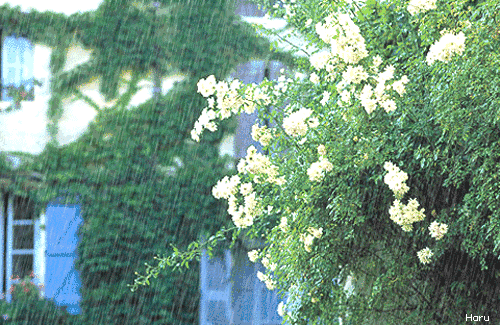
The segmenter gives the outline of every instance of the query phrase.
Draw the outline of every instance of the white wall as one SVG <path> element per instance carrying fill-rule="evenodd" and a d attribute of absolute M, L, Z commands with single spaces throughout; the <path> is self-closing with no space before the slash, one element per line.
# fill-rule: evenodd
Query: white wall
<path fill-rule="evenodd" d="M 51 76 L 49 63 L 52 49 L 39 44 L 34 44 L 34 78 L 42 81 L 43 85 L 35 88 L 35 100 L 31 102 L 23 101 L 21 109 L 7 113 L 0 114 L 0 151 L 19 151 L 37 155 L 42 152 L 49 139 L 47 128 L 48 119 L 47 118 L 48 102 L 50 98 L 49 87 Z M 90 122 L 94 120 L 98 112 L 90 104 L 73 96 L 71 96 L 62 100 L 63 112 L 58 124 L 59 130 L 57 137 L 59 144 L 65 145 L 75 141 L 85 132 Z M 88 97 L 101 109 L 105 109 L 111 107 L 116 103 L 116 99 L 108 102 L 99 91 L 100 79 L 96 77 L 89 82 L 78 87 L 81 93 Z M 63 70 L 68 71 L 90 60 L 92 56 L 92 50 L 84 49 L 79 44 L 73 43 L 66 53 L 66 62 Z M 151 72 L 139 81 L 138 85 L 141 89 L 132 97 L 129 107 L 133 107 L 148 101 L 153 95 L 153 76 Z M 165 94 L 177 82 L 183 80 L 185 76 L 177 74 L 162 79 L 162 93 Z M 121 81 L 119 85 L 119 94 L 123 94 L 127 89 L 131 75 L 131 71 L 124 71 L 121 76 Z M 0 109 L 6 109 L 11 103 L 0 101 Z"/>
<path fill-rule="evenodd" d="M 25 12 L 28 12 L 34 9 L 40 12 L 47 11 L 51 11 L 65 14 L 66 15 L 70 15 L 79 11 L 83 12 L 97 9 L 102 0 L 69 1 L 53 0 L 10 0 L 6 1 L 0 1 L 0 5 L 8 4 L 13 7 L 20 6 L 21 10 Z"/>

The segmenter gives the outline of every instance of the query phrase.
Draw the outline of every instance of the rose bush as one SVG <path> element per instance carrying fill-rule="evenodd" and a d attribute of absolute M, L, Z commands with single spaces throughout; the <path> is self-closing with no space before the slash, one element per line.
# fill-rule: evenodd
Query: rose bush
<path fill-rule="evenodd" d="M 268 8 L 270 16 L 282 16 L 319 50 L 305 59 L 298 59 L 300 72 L 310 77 L 298 79 L 286 74 L 276 82 L 265 81 L 260 85 L 243 85 L 236 80 L 229 83 L 209 76 L 198 83 L 200 95 L 207 98 L 207 106 L 192 132 L 192 138 L 199 142 L 204 130 L 217 130 L 217 121 L 245 112 L 257 111 L 260 120 L 268 119 L 274 127 L 255 126 L 252 135 L 269 154 L 263 154 L 250 147 L 245 158 L 238 163 L 237 174 L 221 181 L 214 187 L 214 196 L 228 201 L 228 210 L 237 228 L 233 238 L 240 234 L 266 238 L 268 245 L 260 251 L 249 252 L 251 261 L 261 261 L 269 272 L 258 276 L 270 288 L 278 287 L 289 299 L 279 310 L 291 324 L 331 324 L 340 317 L 352 324 L 459 324 L 467 314 L 499 316 L 498 253 L 500 246 L 500 184 L 497 173 L 500 163 L 499 62 L 499 4 L 495 1 L 365 1 L 289 0 Z M 158 268 L 180 264 L 178 260 L 197 254 L 176 254 L 160 260 L 158 267 L 148 267 L 148 276 L 154 275 Z"/>

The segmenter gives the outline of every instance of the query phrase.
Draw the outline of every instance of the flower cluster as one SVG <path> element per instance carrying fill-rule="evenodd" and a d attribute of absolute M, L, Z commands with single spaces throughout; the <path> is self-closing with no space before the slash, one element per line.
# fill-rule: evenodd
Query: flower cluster
<path fill-rule="evenodd" d="M 211 109 L 209 109 L 205 108 L 199 118 L 195 123 L 194 128 L 191 132 L 191 136 L 193 140 L 199 142 L 200 139 L 199 136 L 203 131 L 203 129 L 208 129 L 213 132 L 217 130 L 217 126 L 213 121 L 216 117 L 216 112 Z"/>
<path fill-rule="evenodd" d="M 353 84 L 358 84 L 362 81 L 367 79 L 369 75 L 368 74 L 364 69 L 362 66 L 348 66 L 347 68 L 342 75 L 343 79 L 344 80 L 346 84 L 355 83 Z"/>
<path fill-rule="evenodd" d="M 201 139 L 199 137 L 205 128 L 213 132 L 217 130 L 217 125 L 212 121 L 217 118 L 222 120 L 228 118 L 233 114 L 238 114 L 243 111 L 249 114 L 254 112 L 258 104 L 266 105 L 270 103 L 270 98 L 265 89 L 263 90 L 252 84 L 246 86 L 243 92 L 241 82 L 236 79 L 228 83 L 224 81 L 217 82 L 212 74 L 205 79 L 200 79 L 197 84 L 199 93 L 206 97 L 208 102 L 208 107 L 204 109 L 199 119 L 195 123 L 193 130 L 191 132 L 191 138 L 197 142 Z"/>
<path fill-rule="evenodd" d="M 430 258 L 434 255 L 433 254 L 431 250 L 427 247 L 417 252 L 417 255 L 419 259 L 422 264 L 427 264 L 431 262 Z"/>
<path fill-rule="evenodd" d="M 321 238 L 323 233 L 323 229 L 322 228 L 316 229 L 318 228 L 309 227 L 306 234 L 300 234 L 299 240 L 304 243 L 304 247 L 307 252 L 312 252 L 312 246 L 314 238 L 318 238 L 317 239 Z"/>
<path fill-rule="evenodd" d="M 437 8 L 436 3 L 437 0 L 410 0 L 410 1 L 407 8 L 408 11 L 412 16 L 422 12 L 428 11 Z"/>
<path fill-rule="evenodd" d="M 268 275 L 265 275 L 265 274 L 259 271 L 258 273 L 257 271 L 257 276 L 260 281 L 265 282 L 266 286 L 268 290 L 274 290 L 275 288 L 275 281 L 271 279 L 272 278 Z"/>
<path fill-rule="evenodd" d="M 228 200 L 228 212 L 232 217 L 232 219 L 236 226 L 240 228 L 245 228 L 251 226 L 253 223 L 254 217 L 260 214 L 259 200 L 257 199 L 251 183 L 244 183 L 240 185 L 240 178 L 238 175 L 234 175 L 230 178 L 226 176 L 221 180 L 218 181 L 217 185 L 213 187 L 212 192 L 213 196 L 218 199 L 224 198 Z M 240 191 L 244 198 L 244 205 L 239 205 L 236 196 L 238 192 L 238 186 Z"/>
<path fill-rule="evenodd" d="M 431 237 L 436 238 L 436 240 L 439 240 L 443 238 L 444 234 L 446 234 L 448 227 L 446 224 L 439 223 L 435 221 L 433 222 L 432 222 L 428 229 L 429 229 Z"/>
<path fill-rule="evenodd" d="M 309 176 L 310 181 L 318 182 L 322 180 L 325 176 L 325 172 L 330 172 L 333 168 L 332 164 L 326 157 L 326 150 L 324 145 L 320 145 L 317 150 L 319 154 L 319 161 L 312 163 L 310 167 L 308 168 L 307 172 L 308 178 Z"/>
<path fill-rule="evenodd" d="M 454 35 L 451 33 L 443 31 L 442 36 L 439 40 L 430 47 L 426 60 L 429 65 L 431 65 L 436 61 L 449 62 L 455 53 L 462 54 L 465 49 L 465 36 L 462 31 L 456 35 Z"/>
<path fill-rule="evenodd" d="M 283 119 L 283 127 L 286 133 L 292 137 L 303 136 L 306 134 L 309 127 L 311 128 L 318 127 L 319 123 L 318 119 L 314 117 L 310 117 L 312 113 L 311 109 L 302 108 L 298 111 L 292 113 L 288 116 Z"/>
<path fill-rule="evenodd" d="M 257 259 L 259 254 L 258 250 L 253 250 L 249 252 L 248 251 L 248 256 L 250 261 L 254 263 L 255 263 Z"/>
<path fill-rule="evenodd" d="M 240 178 L 238 175 L 234 175 L 230 178 L 227 176 L 220 180 L 218 182 L 212 189 L 212 193 L 215 198 L 218 199 L 225 198 L 223 199 L 228 199 L 232 196 L 237 193 L 238 189 L 238 185 L 240 182 Z"/>
<path fill-rule="evenodd" d="M 412 230 L 413 228 L 412 224 L 416 222 L 422 221 L 425 217 L 424 213 L 424 209 L 418 210 L 419 204 L 416 199 L 412 199 L 405 205 L 396 199 L 393 204 L 389 210 L 390 218 L 397 224 L 401 226 L 403 230 L 407 232 Z"/>
<path fill-rule="evenodd" d="M 378 68 L 381 63 L 381 57 L 376 57 L 373 61 L 373 67 L 371 70 L 376 73 L 372 76 L 360 66 L 349 66 L 343 73 L 341 82 L 337 84 L 337 91 L 340 93 L 341 97 L 338 103 L 341 106 L 349 105 L 353 94 L 355 93 L 357 84 L 365 83 L 362 87 L 360 92 L 354 95 L 359 99 L 361 104 L 369 115 L 376 109 L 378 103 L 387 113 L 396 110 L 396 103 L 386 91 L 392 89 L 397 92 L 401 97 L 405 92 L 405 85 L 409 80 L 405 75 L 398 81 L 393 81 L 392 86 L 385 83 L 394 78 L 394 67 L 391 65 L 387 66 L 382 72 L 378 72 Z M 374 81 L 375 88 L 370 84 L 370 80 Z"/>
<path fill-rule="evenodd" d="M 316 24 L 316 31 L 320 38 L 326 43 L 331 45 L 331 51 L 346 63 L 355 64 L 368 55 L 364 38 L 361 36 L 359 27 L 352 21 L 348 14 L 340 14 L 336 17 L 333 13 L 324 19 L 326 20 L 324 24 L 320 22 Z"/>
<path fill-rule="evenodd" d="M 397 224 L 401 226 L 404 231 L 408 232 L 412 230 L 413 228 L 412 224 L 416 222 L 422 221 L 425 217 L 424 213 L 424 209 L 418 210 L 419 204 L 415 198 L 408 201 L 408 204 L 403 204 L 400 200 L 409 189 L 405 182 L 408 178 L 408 175 L 390 162 L 385 162 L 384 169 L 389 172 L 384 176 L 384 181 L 393 192 L 396 198 L 389 210 L 390 218 Z"/>
<path fill-rule="evenodd" d="M 263 266 L 267 269 L 269 269 L 274 272 L 276 270 L 277 264 L 273 262 L 272 264 L 270 261 L 271 257 L 270 254 L 266 254 L 266 255 L 263 259 L 262 257 L 262 262 Z"/>
<path fill-rule="evenodd" d="M 277 185 L 283 185 L 285 181 L 284 177 L 278 177 L 278 170 L 277 166 L 273 165 L 268 157 L 258 152 L 254 146 L 250 146 L 247 150 L 247 154 L 245 158 L 240 160 L 237 166 L 238 172 L 244 174 L 249 173 L 255 175 L 253 180 L 257 183 L 262 183 L 262 175 L 266 178 L 269 183 L 273 183 Z"/>
<path fill-rule="evenodd" d="M 268 146 L 270 143 L 272 139 L 272 134 L 270 130 L 265 126 L 260 127 L 256 124 L 252 126 L 252 131 L 251 135 L 253 140 L 256 141 L 260 142 L 263 146 Z"/>
<path fill-rule="evenodd" d="M 22 281 L 11 286 L 9 290 L 15 300 L 36 300 L 40 299 L 40 290 L 43 290 L 43 285 L 38 286 L 32 282 L 37 277 L 32 271 L 29 276 L 25 276 Z M 16 276 L 11 278 L 14 280 L 22 280 Z"/>
<path fill-rule="evenodd" d="M 384 183 L 387 184 L 397 198 L 402 198 L 409 189 L 405 182 L 408 178 L 407 173 L 403 172 L 396 166 L 390 162 L 385 162 L 384 169 L 388 172 L 384 178 Z"/>
<path fill-rule="evenodd" d="M 197 84 L 199 94 L 200 93 L 205 98 L 210 96 L 214 94 L 215 92 L 215 87 L 217 83 L 214 75 L 210 75 L 205 79 L 200 79 Z"/>

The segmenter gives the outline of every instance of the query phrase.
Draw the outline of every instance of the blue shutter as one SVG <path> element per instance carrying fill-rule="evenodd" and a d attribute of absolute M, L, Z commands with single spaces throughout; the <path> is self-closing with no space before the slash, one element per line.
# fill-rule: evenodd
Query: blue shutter
<path fill-rule="evenodd" d="M 14 36 L 9 36 L 4 38 L 2 49 L 2 85 L 4 89 L 2 91 L 2 97 L 4 101 L 12 100 L 12 98 L 7 96 L 7 90 L 4 88 L 11 85 L 18 87 L 24 84 L 28 92 L 33 86 L 33 49 L 31 43 L 25 38 L 18 38 Z"/>
<path fill-rule="evenodd" d="M 201 258 L 200 281 L 200 309 L 199 316 L 200 318 L 199 325 L 224 325 L 235 324 L 231 320 L 232 316 L 231 307 L 231 284 L 230 280 L 231 264 L 231 255 L 229 250 L 225 250 L 224 258 L 215 258 L 209 259 L 207 253 L 204 251 Z"/>
<path fill-rule="evenodd" d="M 46 244 L 47 242 L 46 254 L 45 298 L 53 300 L 58 306 L 66 306 L 69 313 L 74 314 L 80 313 L 80 308 L 79 306 L 81 281 L 79 275 L 74 266 L 77 255 L 78 236 L 77 233 L 79 227 L 83 222 L 80 212 L 80 205 L 63 205 L 51 204 L 47 207 L 46 214 Z"/>

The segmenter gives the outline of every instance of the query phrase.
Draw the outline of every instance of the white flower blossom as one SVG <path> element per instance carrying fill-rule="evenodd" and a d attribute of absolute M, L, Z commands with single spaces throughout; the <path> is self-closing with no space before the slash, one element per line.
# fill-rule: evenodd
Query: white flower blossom
<path fill-rule="evenodd" d="M 419 204 L 416 199 L 412 199 L 405 205 L 396 199 L 393 203 L 389 210 L 390 218 L 397 224 L 401 226 L 403 230 L 407 232 L 412 230 L 413 228 L 412 224 L 416 222 L 422 221 L 425 217 L 424 213 L 424 209 L 418 210 Z"/>
<path fill-rule="evenodd" d="M 248 257 L 251 262 L 255 263 L 258 257 L 259 252 L 257 251 L 259 250 L 253 250 L 249 252 L 248 253 Z"/>
<path fill-rule="evenodd" d="M 307 122 L 312 113 L 311 109 L 302 108 L 299 111 L 291 113 L 289 116 L 283 119 L 283 127 L 286 133 L 292 137 L 303 136 L 305 135 L 308 129 L 308 125 Z M 320 123 L 315 123 L 315 120 L 311 120 L 312 126 Z"/>
<path fill-rule="evenodd" d="M 408 178 L 408 175 L 390 162 L 385 162 L 384 167 L 385 170 L 389 172 L 384 176 L 384 183 L 386 183 L 393 192 L 397 198 L 401 198 L 409 189 L 409 188 L 405 183 Z"/>
<path fill-rule="evenodd" d="M 214 75 L 210 75 L 205 79 L 200 79 L 197 84 L 199 94 L 200 92 L 203 97 L 208 97 L 214 94 L 215 92 L 216 80 Z"/>
<path fill-rule="evenodd" d="M 439 240 L 443 238 L 443 237 L 447 232 L 448 226 L 445 224 L 439 223 L 435 221 L 433 222 L 432 222 L 428 229 L 429 229 L 431 237 L 436 238 L 436 240 Z"/>
<path fill-rule="evenodd" d="M 427 264 L 431 262 L 430 258 L 434 255 L 433 254 L 431 250 L 427 247 L 417 252 L 417 255 L 419 259 L 422 264 Z"/>
<path fill-rule="evenodd" d="M 422 12 L 437 8 L 436 4 L 437 0 L 410 0 L 410 1 L 407 8 L 408 11 L 412 16 Z"/>
<path fill-rule="evenodd" d="M 456 35 L 449 33 L 444 33 L 440 40 L 435 43 L 430 47 L 426 60 L 429 65 L 431 65 L 436 61 L 449 62 L 454 54 L 462 54 L 465 49 L 465 36 L 462 31 Z"/>
<path fill-rule="evenodd" d="M 280 222 L 279 227 L 284 233 L 288 232 L 289 228 L 288 229 L 287 218 L 285 217 L 281 217 L 281 218 Z"/>
<path fill-rule="evenodd" d="M 230 179 L 227 175 L 221 180 L 219 180 L 217 184 L 213 187 L 212 192 L 213 196 L 218 199 L 222 198 L 229 199 L 230 196 L 235 194 L 236 193 L 238 189 L 237 187 L 240 181 L 240 177 L 237 175 L 233 175 Z"/>
<path fill-rule="evenodd" d="M 319 76 L 315 73 L 313 72 L 310 76 L 309 80 L 313 83 L 316 84 L 317 84 L 321 81 L 320 80 Z"/>
<path fill-rule="evenodd" d="M 277 311 L 278 315 L 282 317 L 284 316 L 285 312 L 286 305 L 285 305 L 283 301 L 282 301 L 278 304 Z"/>

